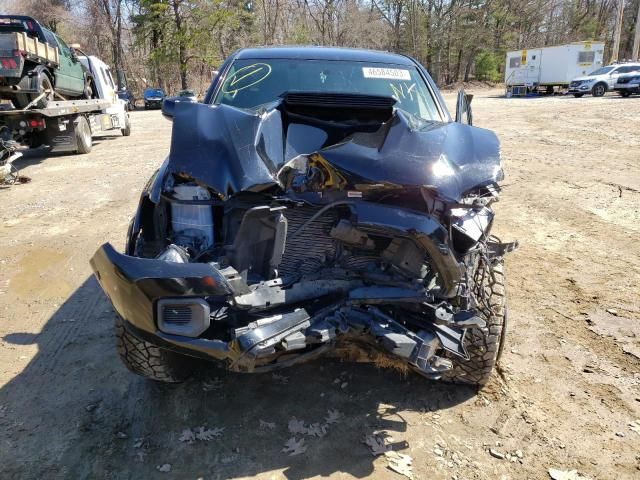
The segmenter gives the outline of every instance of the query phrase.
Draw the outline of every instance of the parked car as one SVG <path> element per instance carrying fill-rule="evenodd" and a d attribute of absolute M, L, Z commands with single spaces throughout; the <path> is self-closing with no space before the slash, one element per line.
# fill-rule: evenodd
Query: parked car
<path fill-rule="evenodd" d="M 193 90 L 185 89 L 186 90 L 181 90 L 176 97 L 176 101 L 183 101 L 196 102 L 198 101 L 197 96 Z"/>
<path fill-rule="evenodd" d="M 169 156 L 148 183 L 129 229 L 124 255 L 108 243 L 99 248 L 91 260 L 93 272 L 118 313 L 115 322 L 120 358 L 131 371 L 155 380 L 176 383 L 189 377 L 194 357 L 219 361 L 231 371 L 258 372 L 273 370 L 318 357 L 330 351 L 349 359 L 366 359 L 413 370 L 427 378 L 483 385 L 489 378 L 503 348 L 506 319 L 503 258 L 517 244 L 501 242 L 491 234 L 494 215 L 490 205 L 498 199 L 502 171 L 499 141 L 492 131 L 473 127 L 469 96 L 459 91 L 454 122 L 432 78 L 418 62 L 406 56 L 365 50 L 316 47 L 281 47 L 238 50 L 225 62 L 201 103 L 164 101 L 163 114 L 174 120 Z"/>
<path fill-rule="evenodd" d="M 623 64 L 615 64 L 606 66 L 598 69 L 587 76 L 575 78 L 571 81 L 568 92 L 578 98 L 587 93 L 591 93 L 595 97 L 601 97 L 609 90 L 613 89 L 617 79 L 620 75 L 633 72 L 640 71 L 640 63 L 627 63 Z"/>
<path fill-rule="evenodd" d="M 633 94 L 640 94 L 640 71 L 633 74 L 623 75 L 619 76 L 615 85 L 615 91 L 619 93 L 622 97 L 627 97 Z"/>
<path fill-rule="evenodd" d="M 193 90 L 184 89 L 178 92 L 178 94 L 174 96 L 170 97 L 165 97 L 165 101 L 174 102 L 172 103 L 179 102 L 197 102 L 198 100 L 196 95 Z"/>
<path fill-rule="evenodd" d="M 125 101 L 127 106 L 127 110 L 132 111 L 130 110 L 135 110 L 135 98 L 133 94 L 130 90 L 125 88 L 118 91 L 118 96 L 120 99 Z"/>
<path fill-rule="evenodd" d="M 0 88 L 3 98 L 11 100 L 16 108 L 23 108 L 38 98 L 37 107 L 44 108 L 48 101 L 55 99 L 55 93 L 68 99 L 83 98 L 92 98 L 95 89 L 91 74 L 83 67 L 74 49 L 70 48 L 58 35 L 43 27 L 33 17 L 14 15 L 0 15 L 0 52 L 4 52 L 0 64 Z"/>
<path fill-rule="evenodd" d="M 145 109 L 156 108 L 161 108 L 163 100 L 166 96 L 165 92 L 161 89 L 157 88 L 148 88 L 143 91 L 144 107 Z"/>

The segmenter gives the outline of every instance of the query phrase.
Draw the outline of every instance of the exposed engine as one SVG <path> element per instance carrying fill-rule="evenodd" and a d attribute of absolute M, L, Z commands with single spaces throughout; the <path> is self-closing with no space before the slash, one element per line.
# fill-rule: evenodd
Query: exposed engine
<path fill-rule="evenodd" d="M 171 181 L 161 203 L 156 207 L 154 236 L 160 232 L 165 241 L 146 244 L 144 232 L 138 239 L 135 254 L 175 263 L 207 263 L 222 273 L 232 289 L 234 310 L 215 302 L 162 302 L 158 310 L 159 326 L 165 333 L 237 342 L 241 349 L 251 351 L 250 355 L 240 355 L 230 367 L 239 370 L 253 370 L 267 364 L 278 363 L 278 358 L 288 352 L 316 354 L 319 348 L 334 342 L 337 332 L 367 331 L 372 335 L 373 345 L 406 360 L 424 375 L 437 376 L 451 368 L 451 362 L 440 351 L 465 357 L 464 334 L 467 328 L 484 328 L 484 321 L 474 313 L 476 304 L 465 278 L 464 268 L 473 269 L 478 261 L 478 244 L 484 248 L 493 215 L 488 205 L 497 199 L 497 190 L 490 188 L 469 196 L 468 201 L 451 208 L 427 191 L 387 188 L 365 195 L 377 202 L 365 201 L 362 194 L 345 192 L 342 197 L 316 206 L 304 201 L 294 192 L 271 195 L 248 193 L 223 201 L 215 198 L 214 192 L 190 182 L 175 184 Z M 448 266 L 456 271 L 454 284 L 433 261 L 426 246 L 436 241 L 442 236 L 437 258 L 449 257 Z M 423 198 L 423 212 L 398 207 L 409 200 L 414 203 L 416 195 Z M 447 251 L 446 234 L 451 234 L 456 250 Z M 274 328 L 271 336 L 258 330 Z"/>

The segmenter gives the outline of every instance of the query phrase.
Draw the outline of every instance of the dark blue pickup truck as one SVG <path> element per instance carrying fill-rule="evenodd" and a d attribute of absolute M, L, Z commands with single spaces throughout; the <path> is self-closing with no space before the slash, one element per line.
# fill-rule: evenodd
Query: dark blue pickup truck
<path fill-rule="evenodd" d="M 188 378 L 196 359 L 215 360 L 232 371 L 261 372 L 282 368 L 330 353 L 410 369 L 427 378 L 485 385 L 502 351 L 506 321 L 503 257 L 517 245 L 503 243 L 490 234 L 494 218 L 491 204 L 497 200 L 502 176 L 499 141 L 493 132 L 472 126 L 470 97 L 459 91 L 454 120 L 426 69 L 410 57 L 375 51 L 314 47 L 241 49 L 225 61 L 202 103 L 165 100 L 162 113 L 174 122 L 169 156 L 147 184 L 129 230 L 124 254 L 105 243 L 90 260 L 95 275 L 117 312 L 115 321 L 120 357 L 131 371 L 155 380 L 175 383 Z"/>

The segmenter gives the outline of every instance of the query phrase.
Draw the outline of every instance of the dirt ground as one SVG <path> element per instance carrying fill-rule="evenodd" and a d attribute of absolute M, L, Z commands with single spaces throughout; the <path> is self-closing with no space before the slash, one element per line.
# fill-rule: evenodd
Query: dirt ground
<path fill-rule="evenodd" d="M 589 479 L 640 479 L 640 423 L 640 380 L 640 97 L 503 99 L 498 91 L 478 91 L 473 104 L 476 125 L 495 130 L 501 139 L 506 176 L 502 199 L 497 206 L 497 232 L 504 240 L 519 239 L 522 248 L 508 257 L 509 334 L 499 373 L 482 392 L 358 364 L 318 361 L 284 371 L 281 375 L 231 375 L 207 366 L 193 380 L 180 386 L 157 385 L 132 375 L 119 363 L 114 346 L 111 307 L 92 277 L 88 260 L 99 245 L 108 241 L 122 249 L 127 225 L 143 185 L 167 153 L 171 126 L 157 111 L 133 111 L 131 137 L 106 137 L 96 142 L 90 155 L 45 157 L 31 154 L 16 163 L 33 181 L 0 191 L 0 479 L 285 478 L 403 478 L 387 468 L 387 458 L 372 456 L 362 437 L 380 431 L 393 448 L 412 457 L 415 479 L 549 479 L 548 469 L 575 470 Z M 282 451 L 292 416 L 309 424 L 323 422 L 330 409 L 341 413 L 323 438 L 305 436 L 306 452 L 292 457 Z M 209 441 L 180 442 L 184 429 L 224 429 Z"/>

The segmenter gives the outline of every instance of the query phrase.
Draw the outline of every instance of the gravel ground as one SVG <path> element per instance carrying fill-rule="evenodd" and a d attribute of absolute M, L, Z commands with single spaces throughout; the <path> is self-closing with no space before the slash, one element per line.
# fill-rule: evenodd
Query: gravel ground
<path fill-rule="evenodd" d="M 0 478 L 136 478 L 403 478 L 387 467 L 409 459 L 374 456 L 363 438 L 375 447 L 376 438 L 411 458 L 414 479 L 550 479 L 549 469 L 572 471 L 591 479 L 640 478 L 640 241 L 640 97 L 503 99 L 498 91 L 478 91 L 473 104 L 476 125 L 496 130 L 502 141 L 506 174 L 502 200 L 497 206 L 497 232 L 504 240 L 519 239 L 522 247 L 507 258 L 507 273 L 510 308 L 508 341 L 498 374 L 482 392 L 358 364 L 318 361 L 284 371 L 281 375 L 233 375 L 206 366 L 188 383 L 174 387 L 152 384 L 127 372 L 115 354 L 111 308 L 90 274 L 88 260 L 98 246 L 107 240 L 120 247 L 141 189 L 168 151 L 171 125 L 156 111 L 133 112 L 131 137 L 105 137 L 97 141 L 91 154 L 80 156 L 28 156 L 16 163 L 32 182 L 0 190 Z"/>

